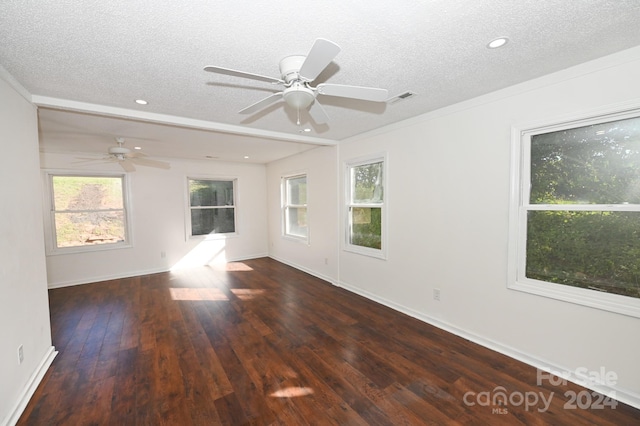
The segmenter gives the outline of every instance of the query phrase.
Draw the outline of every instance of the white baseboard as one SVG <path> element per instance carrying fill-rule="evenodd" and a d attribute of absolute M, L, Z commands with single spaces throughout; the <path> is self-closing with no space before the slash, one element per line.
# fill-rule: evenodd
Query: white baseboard
<path fill-rule="evenodd" d="M 547 361 L 478 335 L 459 328 L 453 325 L 378 296 L 365 290 L 341 281 L 337 285 L 349 291 L 412 317 L 497 352 L 515 359 L 543 371 L 562 372 L 566 380 L 605 395 L 609 395 L 618 401 L 636 408 L 640 410 L 640 395 L 632 391 L 613 386 L 595 384 L 586 377 L 580 377 L 571 369 L 551 363 Z"/>
<path fill-rule="evenodd" d="M 277 257 L 278 256 L 269 255 L 268 257 L 272 258 L 272 259 L 302 271 L 332 284 L 335 286 L 339 286 L 336 280 L 328 276 L 318 273 L 318 272 L 297 264 Z"/>
<path fill-rule="evenodd" d="M 32 374 L 22 392 L 17 402 L 11 411 L 7 421 L 1 425 L 3 426 L 13 426 L 16 424 L 44 376 L 58 353 L 52 345 L 47 351 L 34 372 Z"/>
<path fill-rule="evenodd" d="M 169 272 L 172 269 L 169 267 L 161 267 L 163 268 L 158 268 L 120 273 L 99 276 L 85 277 L 76 280 L 57 282 L 48 282 L 48 289 L 52 289 L 94 283 L 117 279 L 128 278 L 159 273 Z M 261 253 L 235 258 L 230 258 L 226 259 L 226 262 L 236 262 L 258 258 L 264 257 L 268 257 L 268 253 Z"/>
<path fill-rule="evenodd" d="M 164 267 L 161 268 L 137 271 L 133 271 L 125 273 L 121 273 L 98 276 L 88 277 L 75 280 L 60 282 L 48 282 L 48 288 L 51 289 L 80 285 L 105 281 L 117 279 L 127 278 L 158 273 L 169 272 L 168 268 Z"/>
<path fill-rule="evenodd" d="M 247 260 L 269 257 L 268 253 L 258 253 L 260 254 L 256 254 L 245 256 L 234 258 L 227 258 L 226 260 L 227 264 L 229 262 L 239 262 Z"/>

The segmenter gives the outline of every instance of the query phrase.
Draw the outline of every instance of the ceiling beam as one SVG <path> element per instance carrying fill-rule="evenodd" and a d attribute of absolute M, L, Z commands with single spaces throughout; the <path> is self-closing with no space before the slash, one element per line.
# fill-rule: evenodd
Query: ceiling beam
<path fill-rule="evenodd" d="M 105 116 L 115 117 L 182 127 L 250 136 L 274 140 L 328 146 L 337 145 L 338 141 L 335 140 L 264 130 L 189 118 L 141 111 L 62 99 L 35 95 L 31 95 L 31 102 L 40 107 L 71 111 L 88 113 Z"/>

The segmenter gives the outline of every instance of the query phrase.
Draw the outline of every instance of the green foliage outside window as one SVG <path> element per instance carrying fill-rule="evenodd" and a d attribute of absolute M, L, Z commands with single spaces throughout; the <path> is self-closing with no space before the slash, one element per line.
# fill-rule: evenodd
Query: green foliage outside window
<path fill-rule="evenodd" d="M 234 184 L 232 180 L 211 180 L 203 179 L 197 180 L 193 179 L 189 179 L 189 193 L 191 224 L 191 235 L 195 236 L 199 235 L 231 233 L 235 232 Z"/>
<path fill-rule="evenodd" d="M 631 207 L 640 204 L 640 117 L 532 136 L 531 144 L 531 181 L 530 204 L 534 207 L 538 205 L 560 206 L 554 208 L 529 209 L 527 221 L 527 240 L 526 273 L 527 277 L 551 282 L 640 298 L 640 212 Z M 589 206 L 599 207 L 590 211 Z"/>
<path fill-rule="evenodd" d="M 351 167 L 351 190 L 352 206 L 350 210 L 351 223 L 350 244 L 380 250 L 382 246 L 382 208 L 376 206 L 382 206 L 383 200 L 383 162 L 377 162 Z"/>

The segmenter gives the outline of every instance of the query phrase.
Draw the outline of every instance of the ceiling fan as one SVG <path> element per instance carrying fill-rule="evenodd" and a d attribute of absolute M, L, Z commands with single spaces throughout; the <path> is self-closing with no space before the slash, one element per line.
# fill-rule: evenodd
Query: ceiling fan
<path fill-rule="evenodd" d="M 170 169 L 170 163 L 160 161 L 147 159 L 145 154 L 137 152 L 132 153 L 129 149 L 124 147 L 125 139 L 120 137 L 115 138 L 117 145 L 109 147 L 107 156 L 100 159 L 80 158 L 81 162 L 92 162 L 107 163 L 116 162 L 127 172 L 133 172 L 136 170 L 135 165 L 165 169 Z"/>
<path fill-rule="evenodd" d="M 328 40 L 320 38 L 315 41 L 307 56 L 298 55 L 288 56 L 282 59 L 279 64 L 281 78 L 276 78 L 215 66 L 205 66 L 205 71 L 268 82 L 279 85 L 284 86 L 283 90 L 273 94 L 239 111 L 242 114 L 251 114 L 259 111 L 272 104 L 281 100 L 298 111 L 298 125 L 300 124 L 299 111 L 308 109 L 309 114 L 317 124 L 323 124 L 328 122 L 329 118 L 325 110 L 316 98 L 317 94 L 377 102 L 383 102 L 387 99 L 388 93 L 387 89 L 324 83 L 312 87 L 310 83 L 316 79 L 319 75 L 331 62 L 341 50 L 338 45 Z"/>

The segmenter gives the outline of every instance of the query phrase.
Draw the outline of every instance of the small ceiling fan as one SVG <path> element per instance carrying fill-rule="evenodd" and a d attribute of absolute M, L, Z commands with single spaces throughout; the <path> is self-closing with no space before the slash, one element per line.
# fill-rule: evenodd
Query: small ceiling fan
<path fill-rule="evenodd" d="M 92 162 L 107 163 L 116 162 L 127 172 L 133 172 L 136 170 L 135 165 L 165 169 L 170 169 L 170 163 L 160 161 L 147 159 L 145 154 L 137 152 L 132 153 L 129 149 L 124 147 L 125 139 L 120 137 L 115 138 L 117 145 L 109 147 L 107 156 L 100 159 L 82 158 L 77 158 L 83 162 Z"/>
<path fill-rule="evenodd" d="M 282 59 L 279 64 L 281 78 L 276 78 L 215 66 L 205 66 L 204 71 L 268 82 L 284 86 L 283 90 L 273 94 L 239 111 L 242 114 L 251 114 L 259 111 L 272 104 L 281 100 L 298 111 L 308 109 L 309 114 L 317 124 L 323 124 L 328 122 L 329 118 L 325 110 L 316 98 L 317 94 L 377 102 L 384 102 L 388 96 L 388 91 L 385 89 L 346 85 L 322 83 L 313 88 L 310 83 L 316 79 L 319 75 L 331 62 L 341 50 L 338 45 L 328 40 L 320 38 L 315 41 L 307 56 L 298 55 L 288 56 Z M 298 114 L 298 126 L 300 122 Z"/>

